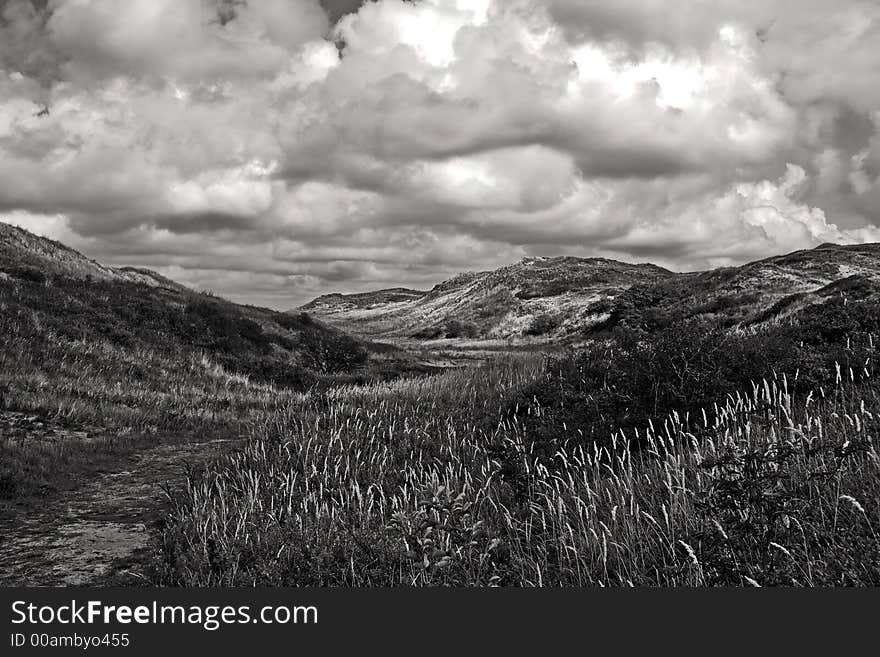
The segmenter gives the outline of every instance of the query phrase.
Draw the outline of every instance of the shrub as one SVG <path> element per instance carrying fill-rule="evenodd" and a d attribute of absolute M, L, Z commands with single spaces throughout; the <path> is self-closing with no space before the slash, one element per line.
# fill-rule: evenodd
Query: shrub
<path fill-rule="evenodd" d="M 749 583 L 765 585 L 850 584 L 876 580 L 879 574 L 865 557 L 879 548 L 870 526 L 857 517 L 853 523 L 841 523 L 838 536 L 825 535 L 827 519 L 814 501 L 825 491 L 839 489 L 846 473 L 872 455 L 871 439 L 858 435 L 853 438 L 825 438 L 804 444 L 794 434 L 761 444 L 729 443 L 720 452 L 705 459 L 700 466 L 710 476 L 695 505 L 702 524 L 695 534 L 699 548 L 699 560 L 706 583 L 710 585 L 743 585 Z M 836 499 L 835 514 L 853 512 L 851 508 L 840 508 L 841 501 L 861 508 L 855 498 Z"/>
<path fill-rule="evenodd" d="M 561 317 L 548 313 L 544 313 L 534 317 L 528 327 L 525 329 L 524 334 L 530 336 L 537 336 L 544 335 L 553 331 L 561 325 Z"/>
<path fill-rule="evenodd" d="M 47 281 L 47 277 L 45 273 L 37 268 L 25 266 L 20 266 L 9 270 L 10 275 L 22 281 L 43 285 Z"/>
<path fill-rule="evenodd" d="M 872 335 L 880 330 L 880 308 L 874 303 L 848 303 L 840 298 L 808 308 L 794 325 L 776 325 L 752 332 L 731 332 L 721 323 L 706 319 L 687 319 L 660 322 L 652 331 L 624 326 L 615 327 L 606 340 L 583 351 L 549 359 L 546 377 L 521 390 L 510 410 L 529 426 L 535 442 L 550 454 L 567 441 L 608 445 L 614 431 L 622 431 L 629 436 L 675 411 L 683 414 L 709 408 L 728 394 L 774 374 L 789 374 L 792 392 L 815 390 L 832 385 L 842 377 L 858 382 L 867 375 L 876 352 Z"/>
<path fill-rule="evenodd" d="M 270 342 L 258 324 L 234 311 L 228 304 L 201 296 L 189 300 L 183 313 L 197 322 L 199 326 L 197 342 L 198 346 L 229 352 L 242 351 L 251 346 L 264 352 L 268 351 Z"/>

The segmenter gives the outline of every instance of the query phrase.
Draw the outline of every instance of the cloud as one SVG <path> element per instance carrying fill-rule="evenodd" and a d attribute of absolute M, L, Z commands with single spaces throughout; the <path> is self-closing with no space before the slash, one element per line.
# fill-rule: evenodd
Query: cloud
<path fill-rule="evenodd" d="M 24 86 L 28 86 L 30 94 L 37 96 L 54 80 L 58 79 L 59 57 L 53 46 L 45 37 L 45 25 L 49 15 L 44 6 L 24 0 L 4 0 L 0 5 L 0 68 L 12 72 L 17 72 L 26 77 L 28 81 Z"/>
<path fill-rule="evenodd" d="M 612 3 L 595 0 L 547 0 L 548 10 L 573 42 L 595 40 L 623 45 L 632 52 L 640 52 L 656 43 L 678 51 L 702 52 L 710 45 L 714 34 L 724 26 L 734 26 L 752 33 L 760 42 L 761 62 L 767 72 L 779 76 L 779 84 L 786 97 L 802 103 L 829 98 L 841 100 L 861 109 L 876 107 L 880 98 L 875 82 L 880 58 L 876 44 L 880 35 L 880 6 L 871 0 L 768 0 L 758 3 L 745 3 L 738 0 L 690 0 L 674 10 L 660 0 L 622 0 Z"/>
<path fill-rule="evenodd" d="M 287 2 L 280 0 L 249 0 L 245 4 L 199 0 L 182 3 L 168 0 L 68 0 L 58 2 L 46 26 L 48 39 L 66 59 L 67 74 L 74 77 L 111 77 L 115 75 L 168 76 L 182 80 L 215 80 L 248 75 L 269 75 L 283 65 L 287 53 L 324 34 L 328 27 L 327 16 L 315 1 Z"/>
<path fill-rule="evenodd" d="M 870 1 L 687 2 L 559 0 L 284 1 L 8 0 L 0 4 L 0 217 L 64 240 L 110 263 L 152 266 L 180 281 L 257 303 L 289 308 L 319 293 L 391 285 L 428 286 L 461 270 L 494 267 L 531 254 L 608 255 L 690 269 L 737 262 L 829 241 L 875 241 L 880 220 L 880 50 L 880 9 Z"/>
<path fill-rule="evenodd" d="M 777 179 L 735 183 L 724 190 L 674 190 L 660 212 L 640 221 L 621 238 L 610 240 L 605 247 L 621 252 L 633 252 L 668 257 L 672 254 L 699 267 L 710 267 L 737 263 L 771 254 L 812 247 L 825 242 L 843 243 L 880 241 L 880 227 L 868 226 L 857 229 L 842 229 L 828 220 L 824 212 L 803 202 L 801 195 L 807 181 L 804 168 L 788 163 L 784 174 Z"/>

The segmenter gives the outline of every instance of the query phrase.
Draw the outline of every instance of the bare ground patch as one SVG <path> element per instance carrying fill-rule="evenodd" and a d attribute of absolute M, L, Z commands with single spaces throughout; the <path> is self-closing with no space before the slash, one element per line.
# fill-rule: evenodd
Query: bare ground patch
<path fill-rule="evenodd" d="M 233 439 L 165 442 L 122 459 L 111 470 L 96 476 L 75 489 L 21 506 L 0 519 L 0 586 L 70 586 L 149 583 L 150 535 L 160 516 L 165 498 L 162 486 L 171 486 L 185 478 L 187 467 L 199 467 L 240 441 Z"/>

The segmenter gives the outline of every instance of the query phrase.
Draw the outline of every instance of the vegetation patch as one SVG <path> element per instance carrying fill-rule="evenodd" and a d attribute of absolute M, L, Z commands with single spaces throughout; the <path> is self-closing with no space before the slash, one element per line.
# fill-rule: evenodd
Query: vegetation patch
<path fill-rule="evenodd" d="M 875 585 L 880 583 L 880 466 L 875 443 L 880 395 L 871 367 L 877 307 L 834 299 L 801 315 L 798 325 L 770 327 L 765 333 L 731 332 L 719 325 L 693 319 L 656 326 L 653 330 L 619 329 L 606 341 L 561 359 L 515 360 L 396 383 L 341 387 L 289 401 L 253 428 L 254 442 L 190 481 L 174 498 L 159 547 L 161 582 L 178 585 L 467 585 L 532 586 Z"/>

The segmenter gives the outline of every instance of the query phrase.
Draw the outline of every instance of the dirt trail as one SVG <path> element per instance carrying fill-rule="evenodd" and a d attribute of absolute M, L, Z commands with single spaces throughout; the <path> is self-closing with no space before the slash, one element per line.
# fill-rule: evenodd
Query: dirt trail
<path fill-rule="evenodd" d="M 121 584 L 133 585 L 149 583 L 145 578 L 151 532 L 159 518 L 165 497 L 161 486 L 181 482 L 185 476 L 185 466 L 202 464 L 234 446 L 238 440 L 216 440 L 212 441 L 161 444 L 122 459 L 115 471 L 100 475 L 77 489 L 50 499 L 11 518 L 0 519 L 0 586 L 71 586 Z"/>

